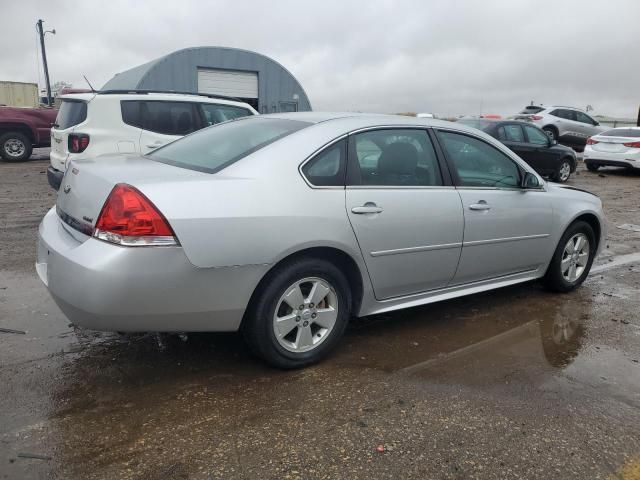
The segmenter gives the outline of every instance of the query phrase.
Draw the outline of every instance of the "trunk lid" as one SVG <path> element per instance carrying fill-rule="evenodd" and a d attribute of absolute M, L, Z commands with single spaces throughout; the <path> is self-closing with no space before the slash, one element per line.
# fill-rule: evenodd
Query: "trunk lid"
<path fill-rule="evenodd" d="M 638 142 L 640 139 L 631 137 L 605 136 L 599 136 L 593 139 L 599 142 L 590 146 L 595 151 L 611 153 L 624 153 L 631 148 L 625 146 L 624 143 Z"/>
<path fill-rule="evenodd" d="M 56 205 L 58 214 L 66 225 L 67 229 L 77 238 L 76 232 L 81 232 L 86 235 L 91 235 L 99 215 L 106 200 L 114 186 L 119 183 L 126 183 L 136 187 L 144 193 L 144 185 L 152 183 L 155 185 L 197 178 L 207 174 L 170 166 L 135 155 L 126 156 L 122 155 L 106 155 L 92 159 L 72 160 L 69 164 L 64 176 L 58 193 Z M 72 233 L 70 228 L 76 231 Z"/>

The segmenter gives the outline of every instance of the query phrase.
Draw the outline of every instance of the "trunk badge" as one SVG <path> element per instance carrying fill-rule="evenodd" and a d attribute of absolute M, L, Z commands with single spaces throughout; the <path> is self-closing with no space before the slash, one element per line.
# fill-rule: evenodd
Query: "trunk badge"
<path fill-rule="evenodd" d="M 70 192 L 71 190 L 71 186 L 67 184 L 64 188 L 63 191 L 66 194 Z"/>

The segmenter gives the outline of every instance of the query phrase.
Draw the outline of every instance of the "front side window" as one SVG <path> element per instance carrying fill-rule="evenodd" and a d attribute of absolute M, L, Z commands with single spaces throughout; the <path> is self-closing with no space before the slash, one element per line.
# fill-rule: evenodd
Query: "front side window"
<path fill-rule="evenodd" d="M 548 136 L 542 131 L 534 127 L 529 125 L 525 125 L 524 127 L 526 131 L 529 142 L 530 143 L 538 145 L 548 145 Z"/>
<path fill-rule="evenodd" d="M 516 163 L 501 151 L 479 139 L 465 135 L 449 132 L 439 132 L 438 136 L 457 174 L 460 186 L 507 188 L 516 188 L 520 186 L 520 171 Z"/>
<path fill-rule="evenodd" d="M 83 101 L 63 100 L 57 115 L 54 128 L 57 129 L 63 130 L 79 124 L 85 121 L 87 116 L 87 103 Z"/>
<path fill-rule="evenodd" d="M 341 140 L 330 146 L 325 149 L 304 165 L 302 172 L 311 184 L 318 186 L 344 186 L 344 180 L 346 160 L 346 140 Z"/>
<path fill-rule="evenodd" d="M 577 121 L 583 123 L 591 125 L 594 125 L 595 123 L 593 119 L 587 115 L 581 112 L 575 112 Z"/>
<path fill-rule="evenodd" d="M 520 125 L 506 125 L 499 127 L 498 132 L 499 139 L 504 141 L 519 142 L 524 142 L 524 135 L 522 129 Z"/>
<path fill-rule="evenodd" d="M 229 105 L 211 104 L 199 104 L 202 111 L 205 124 L 204 127 L 251 115 L 250 111 L 244 108 Z"/>
<path fill-rule="evenodd" d="M 420 129 L 384 129 L 354 134 L 353 142 L 355 161 L 353 162 L 354 172 L 352 183 L 361 185 L 380 186 L 439 186 L 443 184 L 442 178 L 434 148 L 427 132 Z"/>
<path fill-rule="evenodd" d="M 311 124 L 307 122 L 269 118 L 256 116 L 224 123 L 205 129 L 173 142 L 150 153 L 148 157 L 155 161 L 193 170 L 209 173 L 215 173 L 243 158 L 272 143 Z"/>

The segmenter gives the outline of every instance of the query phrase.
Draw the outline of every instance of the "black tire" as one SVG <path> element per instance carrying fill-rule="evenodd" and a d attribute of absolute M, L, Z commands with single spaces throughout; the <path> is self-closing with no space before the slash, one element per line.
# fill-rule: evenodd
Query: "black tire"
<path fill-rule="evenodd" d="M 346 276 L 337 266 L 327 260 L 309 257 L 298 259 L 279 267 L 269 273 L 254 296 L 244 318 L 241 330 L 246 342 L 253 353 L 273 367 L 284 369 L 300 368 L 320 361 L 335 347 L 343 335 L 351 314 L 352 296 Z M 292 284 L 310 277 L 318 278 L 326 282 L 332 287 L 337 299 L 338 312 L 333 328 L 327 333 L 327 337 L 310 351 L 302 352 L 293 352 L 284 348 L 276 338 L 273 319 L 281 297 Z"/>
<path fill-rule="evenodd" d="M 570 177 L 572 168 L 571 162 L 568 158 L 563 158 L 559 163 L 552 177 L 553 181 L 557 182 L 562 183 L 566 182 Z M 561 172 L 564 168 L 568 168 L 569 173 L 568 173 L 567 177 L 563 179 L 563 175 Z"/>
<path fill-rule="evenodd" d="M 568 292 L 573 290 L 582 284 L 586 278 L 589 272 L 593 262 L 597 248 L 595 235 L 592 227 L 587 223 L 583 221 L 577 221 L 569 226 L 561 238 L 557 246 L 549 266 L 543 280 L 543 284 L 552 291 L 559 292 Z M 587 238 L 589 242 L 589 256 L 584 269 L 578 278 L 573 281 L 568 281 L 563 275 L 561 264 L 565 247 L 571 238 L 575 235 L 580 233 L 584 234 Z"/>
<path fill-rule="evenodd" d="M 558 132 L 555 127 L 547 126 L 546 126 L 541 129 L 553 140 L 558 141 Z"/>
<path fill-rule="evenodd" d="M 588 171 L 595 172 L 597 172 L 599 168 L 599 165 L 591 163 L 592 162 L 585 162 L 586 167 Z"/>
<path fill-rule="evenodd" d="M 21 132 L 9 132 L 0 136 L 0 156 L 6 161 L 23 161 L 29 159 L 32 153 L 33 146 L 29 138 Z"/>

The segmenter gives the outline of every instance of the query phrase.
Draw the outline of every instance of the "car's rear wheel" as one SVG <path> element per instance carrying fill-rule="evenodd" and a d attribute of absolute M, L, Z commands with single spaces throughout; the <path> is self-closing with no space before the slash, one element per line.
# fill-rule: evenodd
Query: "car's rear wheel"
<path fill-rule="evenodd" d="M 553 127 L 546 126 L 541 129 L 548 135 L 551 140 L 553 140 L 557 141 L 558 139 L 558 134 L 557 130 Z"/>
<path fill-rule="evenodd" d="M 248 310 L 243 323 L 242 330 L 248 344 L 253 352 L 272 366 L 288 369 L 302 367 L 316 362 L 326 356 L 342 337 L 350 316 L 351 294 L 346 276 L 332 263 L 323 259 L 302 258 L 278 268 L 267 277 Z"/>
<path fill-rule="evenodd" d="M 577 221 L 566 230 L 559 243 L 543 280 L 544 284 L 553 291 L 562 292 L 568 292 L 580 286 L 586 278 L 592 265 L 596 251 L 596 238 L 592 227 L 584 221 Z"/>
<path fill-rule="evenodd" d="M 32 146 L 31 142 L 27 136 L 18 132 L 10 132 L 0 136 L 0 156 L 7 161 L 20 161 L 28 159 L 31 155 L 32 151 Z"/>
<path fill-rule="evenodd" d="M 588 171 L 594 172 L 598 171 L 599 167 L 599 165 L 591 163 L 592 162 L 586 162 L 586 167 Z"/>
<path fill-rule="evenodd" d="M 563 183 L 567 181 L 571 174 L 571 165 L 570 161 L 566 159 L 562 159 L 559 164 L 553 176 L 554 181 Z"/>

